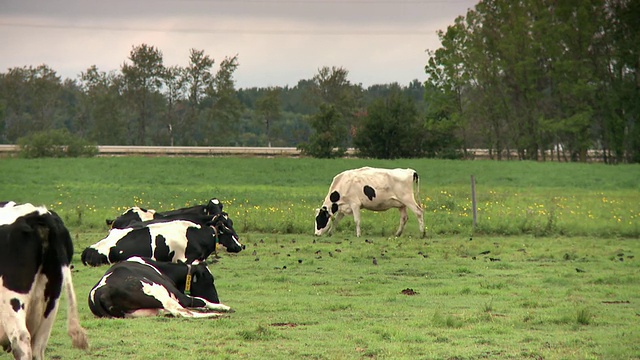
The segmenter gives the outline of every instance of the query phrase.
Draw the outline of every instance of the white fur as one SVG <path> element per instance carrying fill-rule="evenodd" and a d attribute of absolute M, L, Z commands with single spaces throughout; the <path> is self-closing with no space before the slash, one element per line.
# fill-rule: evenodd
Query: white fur
<path fill-rule="evenodd" d="M 37 207 L 29 203 L 17 205 L 13 204 L 15 205 L 11 206 L 0 207 L 0 225 L 5 225 L 14 223 L 19 217 L 32 213 L 37 211 L 41 215 L 49 212 L 45 207 L 41 206 Z"/>

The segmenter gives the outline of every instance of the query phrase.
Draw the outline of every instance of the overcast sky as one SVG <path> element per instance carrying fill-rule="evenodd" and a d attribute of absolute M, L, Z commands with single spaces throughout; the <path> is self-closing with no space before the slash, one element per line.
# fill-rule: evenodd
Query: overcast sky
<path fill-rule="evenodd" d="M 440 45 L 436 31 L 446 29 L 455 19 L 477 4 L 477 0 L 187 0 L 0 0 L 0 72 L 6 72 L 8 68 L 46 64 L 64 78 L 75 78 L 93 64 L 103 71 L 119 70 L 128 57 L 133 46 L 144 44 L 155 46 L 162 52 L 165 66 L 187 66 L 190 49 L 202 50 L 215 60 L 214 71 L 223 58 L 238 55 L 239 66 L 235 73 L 236 88 L 296 85 L 299 80 L 312 78 L 322 66 L 336 66 L 348 69 L 350 82 L 366 86 L 396 82 L 406 85 L 414 79 L 425 80 L 424 67 L 428 59 L 426 49 L 436 50 Z"/>

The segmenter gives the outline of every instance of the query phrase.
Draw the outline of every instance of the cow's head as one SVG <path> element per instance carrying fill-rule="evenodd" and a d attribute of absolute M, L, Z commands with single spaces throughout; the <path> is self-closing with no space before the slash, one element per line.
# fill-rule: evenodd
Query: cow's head
<path fill-rule="evenodd" d="M 223 205 L 217 198 L 213 198 L 208 201 L 208 202 L 205 208 L 206 213 L 209 215 L 216 215 L 222 213 Z"/>
<path fill-rule="evenodd" d="M 245 248 L 245 246 L 239 242 L 239 238 L 237 234 L 233 228 L 233 221 L 229 217 L 227 213 L 221 212 L 213 217 L 209 224 L 214 230 L 218 239 L 219 243 L 225 247 L 228 252 L 232 252 L 236 253 L 239 252 Z"/>
<path fill-rule="evenodd" d="M 214 278 L 205 262 L 201 263 L 197 260 L 191 264 L 190 273 L 191 276 L 190 281 L 190 295 L 194 297 L 199 297 L 214 303 L 220 303 L 214 282 Z"/>
<path fill-rule="evenodd" d="M 339 211 L 339 203 L 341 196 L 339 191 L 335 190 L 329 193 L 329 195 L 324 204 L 321 208 L 316 210 L 315 224 L 315 235 L 319 236 L 327 232 L 330 232 L 333 225 L 332 223 L 336 213 Z"/>
<path fill-rule="evenodd" d="M 327 206 L 323 206 L 322 208 L 316 209 L 315 224 L 315 236 L 319 236 L 327 232 L 331 228 L 332 224 L 333 216 Z"/>

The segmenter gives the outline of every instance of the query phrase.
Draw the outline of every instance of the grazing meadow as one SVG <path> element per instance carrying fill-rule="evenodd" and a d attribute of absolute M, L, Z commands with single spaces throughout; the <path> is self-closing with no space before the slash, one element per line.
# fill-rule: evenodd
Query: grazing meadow
<path fill-rule="evenodd" d="M 82 323 L 89 332 L 91 348 L 88 352 L 72 349 L 66 332 L 64 299 L 46 353 L 50 359 L 176 359 L 180 358 L 227 359 L 487 359 L 640 359 L 640 166 L 560 163 L 427 160 L 404 160 L 252 158 L 114 157 L 77 159 L 0 159 L 0 199 L 43 204 L 60 214 L 75 240 L 74 280 Z M 123 319 L 96 319 L 86 306 L 87 293 L 109 267 L 87 268 L 78 261 L 81 250 L 107 235 L 106 218 L 114 218 L 131 205 L 164 210 L 204 203 L 213 196 L 221 199 L 247 249 L 238 254 L 222 253 L 210 263 L 221 301 L 237 311 L 217 320 L 194 320 L 171 318 Z M 353 218 L 345 217 L 332 237 L 312 236 L 314 210 L 322 203 L 334 174 L 360 166 L 411 167 L 421 175 L 419 198 L 425 210 L 426 238 L 419 237 L 416 218 L 410 212 L 405 234 L 397 239 L 398 211 L 362 212 L 362 237 L 356 238 Z M 477 223 L 474 228 L 470 176 L 476 179 Z"/>

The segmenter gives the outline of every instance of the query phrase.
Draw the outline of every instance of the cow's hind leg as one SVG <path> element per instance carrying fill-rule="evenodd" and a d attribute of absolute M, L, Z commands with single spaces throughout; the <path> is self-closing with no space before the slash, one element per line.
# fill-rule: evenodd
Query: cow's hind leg
<path fill-rule="evenodd" d="M 410 205 L 410 208 L 415 215 L 416 215 L 419 225 L 419 226 L 421 237 L 425 236 L 424 215 L 423 209 L 417 204 L 413 203 L 415 204 Z"/>
<path fill-rule="evenodd" d="M 400 216 L 400 220 L 399 227 L 395 235 L 399 237 L 402 233 L 408 220 L 407 207 L 403 206 L 399 208 Z"/>
<path fill-rule="evenodd" d="M 170 294 L 170 293 L 167 289 L 160 285 L 141 282 L 143 289 L 142 289 L 145 294 L 153 297 L 162 305 L 162 309 L 159 309 L 159 314 L 169 314 L 178 317 L 201 318 L 222 316 L 222 314 L 214 313 L 198 313 L 190 310 L 182 306 L 176 298 Z M 139 316 L 142 313 L 139 308 L 137 311 Z"/>
<path fill-rule="evenodd" d="M 48 342 L 55 320 L 59 303 L 58 299 L 55 306 L 54 310 L 50 312 L 48 317 L 43 319 L 35 333 L 32 337 L 32 353 L 33 359 L 39 360 L 44 358 L 45 350 L 47 346 Z"/>
<path fill-rule="evenodd" d="M 26 320 L 25 303 L 27 299 L 23 294 L 19 294 L 3 287 L 2 277 L 0 277 L 0 305 L 0 338 L 3 332 L 9 341 L 12 353 L 15 359 L 32 360 L 31 335 L 26 325 Z"/>

